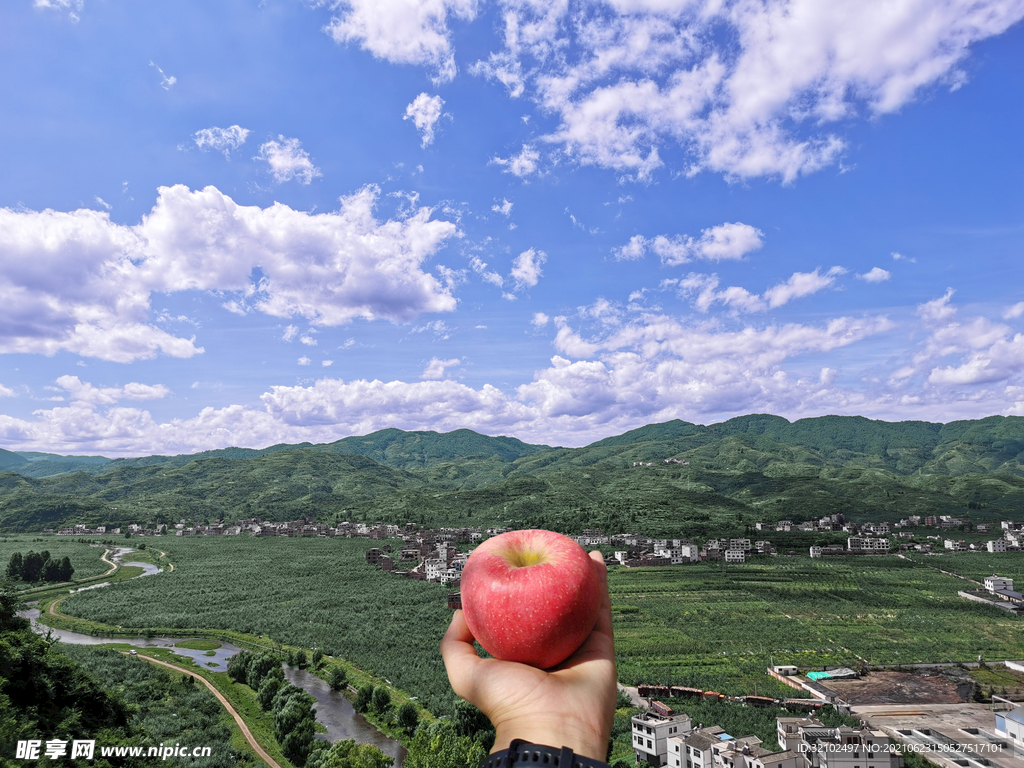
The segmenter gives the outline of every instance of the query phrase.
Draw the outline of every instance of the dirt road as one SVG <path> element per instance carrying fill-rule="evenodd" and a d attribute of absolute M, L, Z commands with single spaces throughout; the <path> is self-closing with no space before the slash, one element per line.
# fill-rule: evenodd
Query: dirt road
<path fill-rule="evenodd" d="M 272 768 L 282 768 L 257 742 L 242 718 L 222 694 L 206 679 L 185 668 L 167 663 L 139 653 L 137 658 L 141 658 L 151 663 L 159 665 L 191 676 L 203 683 L 215 696 L 234 719 L 245 738 L 252 748 L 266 764 Z"/>

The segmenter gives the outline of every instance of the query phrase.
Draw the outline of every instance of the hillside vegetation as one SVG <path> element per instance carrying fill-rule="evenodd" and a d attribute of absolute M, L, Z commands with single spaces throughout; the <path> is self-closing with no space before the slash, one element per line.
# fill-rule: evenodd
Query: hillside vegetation
<path fill-rule="evenodd" d="M 746 530 L 754 521 L 801 520 L 841 511 L 852 519 L 885 519 L 912 514 L 953 514 L 979 521 L 1017 514 L 1024 503 L 1024 417 L 998 417 L 941 424 L 915 421 L 891 423 L 856 417 L 828 416 L 791 422 L 772 415 L 750 415 L 707 426 L 675 421 L 650 425 L 576 449 L 531 445 L 509 437 L 487 437 L 465 429 L 443 434 L 392 429 L 324 444 L 277 445 L 260 450 L 232 448 L 189 455 L 115 459 L 0 452 L 0 531 L 32 531 L 67 523 L 108 524 L 218 520 L 258 516 L 275 521 L 305 516 L 328 520 L 530 525 L 572 532 L 591 527 L 684 536 L 714 535 Z"/>

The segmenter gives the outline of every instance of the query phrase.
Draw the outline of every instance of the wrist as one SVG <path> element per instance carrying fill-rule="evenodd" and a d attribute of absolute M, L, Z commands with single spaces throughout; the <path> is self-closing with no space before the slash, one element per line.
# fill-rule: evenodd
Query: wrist
<path fill-rule="evenodd" d="M 496 728 L 495 740 L 491 753 L 507 749 L 513 739 L 520 739 L 534 744 L 545 745 L 556 748 L 569 747 L 576 754 L 600 761 L 605 759 L 608 743 L 608 735 L 595 732 L 593 728 L 582 722 L 571 718 L 524 718 L 502 722 Z"/>

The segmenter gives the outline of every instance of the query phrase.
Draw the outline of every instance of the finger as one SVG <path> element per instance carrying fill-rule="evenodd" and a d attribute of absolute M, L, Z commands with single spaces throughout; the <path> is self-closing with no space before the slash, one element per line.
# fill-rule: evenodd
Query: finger
<path fill-rule="evenodd" d="M 590 558 L 596 562 L 600 581 L 600 587 L 602 598 L 597 621 L 595 625 L 595 631 L 601 632 L 609 637 L 613 637 L 613 633 L 610 600 L 607 578 L 607 570 L 603 556 L 600 551 L 596 550 L 590 553 Z"/>
<path fill-rule="evenodd" d="M 468 701 L 472 701 L 474 673 L 481 661 L 473 645 L 474 638 L 465 620 L 463 610 L 455 610 L 451 623 L 440 644 L 440 650 L 452 688 L 457 695 Z"/>

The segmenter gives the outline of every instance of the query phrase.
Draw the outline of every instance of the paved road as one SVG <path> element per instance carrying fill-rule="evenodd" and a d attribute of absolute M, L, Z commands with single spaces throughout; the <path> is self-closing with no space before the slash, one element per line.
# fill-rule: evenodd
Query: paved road
<path fill-rule="evenodd" d="M 638 692 L 636 687 L 629 687 L 621 684 L 617 684 L 617 689 L 626 692 L 629 696 L 633 705 L 633 706 L 646 709 L 647 705 L 645 700 L 639 696 Z"/>
<path fill-rule="evenodd" d="M 221 693 L 209 681 L 190 670 L 140 654 L 137 656 L 150 662 L 191 676 L 203 683 L 216 697 L 234 719 L 249 744 L 265 763 L 272 768 L 282 768 L 257 742 L 242 718 Z"/>

